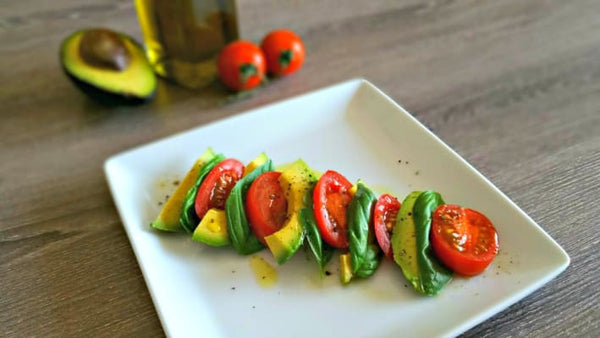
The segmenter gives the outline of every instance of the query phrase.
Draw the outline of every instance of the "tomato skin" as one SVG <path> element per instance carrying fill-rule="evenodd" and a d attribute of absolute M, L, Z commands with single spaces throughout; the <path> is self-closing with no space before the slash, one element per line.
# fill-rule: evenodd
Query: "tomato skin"
<path fill-rule="evenodd" d="M 198 190 L 194 205 L 197 216 L 201 219 L 210 208 L 224 209 L 225 201 L 236 182 L 242 177 L 244 169 L 244 165 L 239 161 L 235 159 L 225 159 L 214 167 L 205 178 Z"/>
<path fill-rule="evenodd" d="M 285 75 L 290 74 L 298 70 L 304 62 L 305 56 L 305 47 L 300 37 L 290 30 L 280 29 L 271 32 L 261 41 L 261 48 L 264 53 L 266 59 L 268 72 L 274 75 Z"/>
<path fill-rule="evenodd" d="M 382 194 L 375 204 L 373 218 L 373 225 L 377 241 L 384 254 L 393 261 L 393 251 L 391 245 L 391 235 L 401 204 L 396 197 L 389 194 Z"/>
<path fill-rule="evenodd" d="M 499 245 L 497 232 L 490 220 L 484 215 L 472 209 L 462 207 L 455 205 L 441 205 L 433 212 L 430 237 L 433 250 L 439 260 L 448 267 L 460 275 L 473 276 L 483 272 L 491 262 L 497 253 Z"/>
<path fill-rule="evenodd" d="M 287 201 L 284 195 L 284 192 L 279 182 L 280 172 L 276 172 L 272 171 L 263 173 L 255 179 L 248 190 L 246 197 L 245 208 L 251 229 L 255 235 L 262 243 L 266 245 L 264 238 L 281 229 L 287 218 Z"/>
<path fill-rule="evenodd" d="M 218 57 L 217 64 L 218 71 L 221 81 L 228 87 L 236 91 L 252 89 L 260 85 L 264 78 L 266 69 L 265 58 L 261 49 L 253 43 L 246 41 L 240 40 L 228 44 L 220 53 Z"/>
<path fill-rule="evenodd" d="M 347 228 L 347 212 L 348 206 L 353 196 L 349 191 L 352 186 L 351 182 L 339 173 L 332 170 L 327 170 L 321 177 L 315 186 L 313 193 L 313 199 L 315 216 L 319 230 L 324 240 L 330 245 L 334 247 L 343 249 L 348 247 Z"/>

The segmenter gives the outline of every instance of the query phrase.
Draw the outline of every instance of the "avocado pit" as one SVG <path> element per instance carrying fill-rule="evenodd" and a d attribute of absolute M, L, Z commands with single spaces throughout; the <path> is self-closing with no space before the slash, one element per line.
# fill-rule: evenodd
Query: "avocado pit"
<path fill-rule="evenodd" d="M 97 68 L 108 69 L 118 71 L 122 71 L 127 68 L 131 61 L 131 56 L 124 43 L 120 37 L 116 33 L 106 29 L 93 29 L 85 32 L 82 37 L 79 46 L 79 53 L 83 61 L 89 65 Z"/>

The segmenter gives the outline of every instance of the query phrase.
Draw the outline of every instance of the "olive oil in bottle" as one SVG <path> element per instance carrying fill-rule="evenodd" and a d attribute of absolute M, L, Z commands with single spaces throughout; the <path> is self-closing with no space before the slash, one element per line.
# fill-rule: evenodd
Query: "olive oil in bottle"
<path fill-rule="evenodd" d="M 235 0 L 135 0 L 138 16 L 146 47 L 147 56 L 155 72 L 165 78 L 188 88 L 201 88 L 211 83 L 217 76 L 216 59 L 221 49 L 228 43 L 237 39 L 238 35 Z"/>

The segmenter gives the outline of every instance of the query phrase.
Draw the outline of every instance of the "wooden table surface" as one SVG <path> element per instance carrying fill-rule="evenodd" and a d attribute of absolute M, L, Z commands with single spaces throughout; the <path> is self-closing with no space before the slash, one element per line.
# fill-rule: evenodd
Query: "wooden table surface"
<path fill-rule="evenodd" d="M 218 84 L 196 93 L 161 82 L 157 99 L 150 104 L 137 107 L 106 108 L 91 101 L 76 89 L 60 71 L 58 45 L 69 32 L 88 26 L 107 26 L 141 38 L 132 0 L 20 0 L 0 3 L 0 156 L 0 336 L 160 336 L 164 334 L 101 170 L 105 158 L 128 148 L 278 100 L 355 77 L 365 77 L 401 104 L 483 173 L 547 231 L 570 255 L 572 262 L 565 272 L 531 295 L 469 331 L 466 336 L 600 336 L 599 276 L 600 184 L 600 2 L 596 0 L 550 1 L 532 0 L 358 1 L 310 0 L 302 1 L 240 0 L 242 36 L 256 40 L 267 30 L 282 26 L 295 29 L 304 37 L 309 59 L 299 74 L 273 82 L 247 99 L 232 101 Z"/>

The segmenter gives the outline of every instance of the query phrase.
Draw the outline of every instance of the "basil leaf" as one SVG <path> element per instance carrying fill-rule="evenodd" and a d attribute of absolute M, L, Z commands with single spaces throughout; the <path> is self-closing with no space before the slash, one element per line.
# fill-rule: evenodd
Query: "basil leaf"
<path fill-rule="evenodd" d="M 369 243 L 364 257 L 361 265 L 359 269 L 354 272 L 355 275 L 359 277 L 364 278 L 368 277 L 375 273 L 376 270 L 380 264 L 382 256 L 382 252 L 380 248 L 377 243 Z"/>
<path fill-rule="evenodd" d="M 419 269 L 419 277 L 421 290 L 428 295 L 436 295 L 452 278 L 452 271 L 447 268 L 437 261 L 430 244 L 429 237 L 431 225 L 432 215 L 436 208 L 440 205 L 445 204 L 440 194 L 434 191 L 429 190 L 422 193 L 417 199 L 413 208 L 413 216 L 416 232 L 417 261 Z"/>
<path fill-rule="evenodd" d="M 299 210 L 299 218 L 305 233 L 306 237 L 305 237 L 314 256 L 319 266 L 320 270 L 321 276 L 325 276 L 325 266 L 332 258 L 335 249 L 323 241 L 317 226 L 312 205 L 312 198 L 310 198 L 310 203 L 306 204 L 310 206 Z"/>
<path fill-rule="evenodd" d="M 226 201 L 225 207 L 227 222 L 227 228 L 230 238 L 231 243 L 237 252 L 243 255 L 248 255 L 264 249 L 263 245 L 251 231 L 245 212 L 245 202 L 247 190 L 255 179 L 264 172 L 273 171 L 274 167 L 270 158 L 268 161 L 238 181 L 232 189 L 229 196 Z"/>
<path fill-rule="evenodd" d="M 202 182 L 206 176 L 214 167 L 225 159 L 224 154 L 218 154 L 203 165 L 200 169 L 195 183 L 188 191 L 185 196 L 180 216 L 180 222 L 185 231 L 190 234 L 193 233 L 200 220 L 195 211 L 195 207 L 194 206 L 197 193 Z"/>
<path fill-rule="evenodd" d="M 379 265 L 381 258 L 381 251 L 375 240 L 371 226 L 372 220 L 373 209 L 377 199 L 373 192 L 362 183 L 358 183 L 357 191 L 348 208 L 348 229 L 349 249 L 353 274 L 362 277 L 367 277 L 373 274 Z"/>

